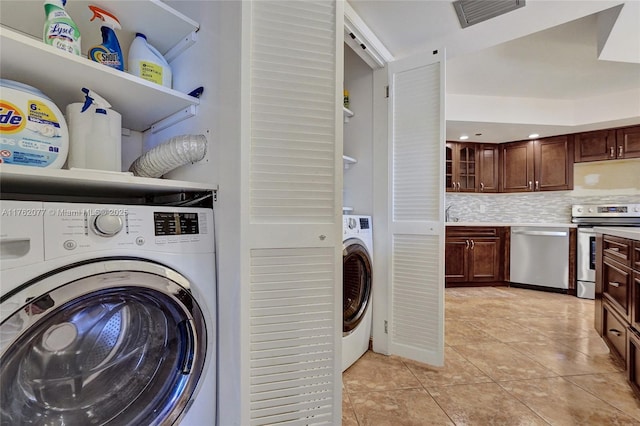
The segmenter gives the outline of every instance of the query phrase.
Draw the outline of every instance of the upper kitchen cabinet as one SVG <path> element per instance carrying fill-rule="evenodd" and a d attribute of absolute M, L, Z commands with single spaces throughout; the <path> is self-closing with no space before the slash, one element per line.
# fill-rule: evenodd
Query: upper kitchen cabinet
<path fill-rule="evenodd" d="M 72 55 L 42 43 L 42 30 L 45 17 L 42 2 L 3 0 L 0 22 L 0 73 L 3 79 L 15 80 L 42 90 L 63 112 L 67 104 L 83 101 L 82 87 L 86 87 L 101 95 L 111 103 L 113 109 L 122 115 L 122 127 L 143 132 L 156 123 L 176 113 L 195 108 L 199 103 L 198 99 L 181 92 L 149 82 L 126 72 L 119 71 L 92 61 L 82 56 Z M 167 57 L 172 58 L 195 41 L 198 24 L 160 1 L 151 0 L 137 1 L 79 1 L 69 2 L 67 10 L 81 30 L 84 54 L 91 45 L 99 43 L 100 33 L 99 26 L 89 22 L 91 15 L 88 5 L 94 4 L 113 12 L 120 20 L 123 27 L 118 36 L 125 53 L 136 31 L 145 33 L 151 43 Z"/>
<path fill-rule="evenodd" d="M 495 144 L 482 144 L 478 150 L 478 172 L 479 180 L 477 189 L 479 192 L 494 193 L 499 191 L 499 146 Z"/>
<path fill-rule="evenodd" d="M 446 190 L 449 192 L 475 192 L 477 184 L 477 161 L 478 157 L 477 153 L 480 145 L 471 143 L 465 143 L 447 142 L 446 147 L 445 179 L 446 183 Z"/>
<path fill-rule="evenodd" d="M 580 133 L 574 135 L 575 153 L 575 162 L 584 162 L 614 159 L 616 155 L 616 134 L 615 130 L 606 129 L 602 130 Z"/>
<path fill-rule="evenodd" d="M 617 158 L 621 159 L 622 158 L 628 159 L 629 158 L 640 158 L 640 126 L 635 126 L 633 127 L 621 128 L 616 131 L 617 153 Z"/>
<path fill-rule="evenodd" d="M 498 145 L 492 144 L 466 143 L 447 142 L 446 147 L 446 163 L 445 180 L 447 192 L 498 192 L 499 161 L 499 152 Z"/>
<path fill-rule="evenodd" d="M 572 136 L 559 136 L 539 140 L 510 143 L 501 146 L 501 192 L 525 192 L 563 190 L 569 190 L 573 188 L 573 155 Z"/>
<path fill-rule="evenodd" d="M 584 162 L 631 158 L 640 158 L 640 126 L 634 126 L 617 129 L 609 129 L 580 133 L 575 135 L 575 162 Z"/>

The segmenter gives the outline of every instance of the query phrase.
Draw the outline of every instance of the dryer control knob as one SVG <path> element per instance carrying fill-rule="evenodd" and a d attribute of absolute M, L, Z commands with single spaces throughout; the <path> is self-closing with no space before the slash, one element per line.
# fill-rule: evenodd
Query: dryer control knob
<path fill-rule="evenodd" d="M 96 234 L 102 236 L 106 237 L 110 237 L 115 235 L 121 231 L 123 227 L 123 221 L 121 217 L 116 215 L 106 214 L 100 214 L 95 217 L 93 221 L 93 229 Z"/>

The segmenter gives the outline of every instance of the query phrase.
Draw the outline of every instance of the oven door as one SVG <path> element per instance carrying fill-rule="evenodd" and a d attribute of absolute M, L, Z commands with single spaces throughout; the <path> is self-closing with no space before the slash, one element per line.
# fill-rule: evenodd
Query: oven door
<path fill-rule="evenodd" d="M 592 299 L 595 291 L 595 267 L 596 245 L 596 236 L 593 227 L 579 227 L 577 230 L 577 269 L 576 273 L 578 297 L 582 297 Z"/>

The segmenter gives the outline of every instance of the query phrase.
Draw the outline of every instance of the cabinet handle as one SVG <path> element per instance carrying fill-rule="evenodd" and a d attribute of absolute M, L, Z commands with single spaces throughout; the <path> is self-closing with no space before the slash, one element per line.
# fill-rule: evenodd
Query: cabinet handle
<path fill-rule="evenodd" d="M 609 285 L 613 287 L 619 288 L 620 287 L 620 283 L 616 282 L 609 282 Z"/>
<path fill-rule="evenodd" d="M 469 240 L 465 240 L 465 249 L 469 249 L 470 244 Z"/>
<path fill-rule="evenodd" d="M 461 187 L 460 182 L 457 182 L 457 191 L 459 192 Z"/>
<path fill-rule="evenodd" d="M 481 182 L 480 185 L 480 191 L 483 192 L 484 190 L 484 183 Z"/>
<path fill-rule="evenodd" d="M 620 250 L 620 248 L 618 247 L 612 247 L 608 248 L 608 250 L 616 252 L 619 252 Z"/>
<path fill-rule="evenodd" d="M 456 188 L 456 182 L 452 182 L 452 187 L 451 185 L 452 190 L 454 190 L 455 192 Z"/>
<path fill-rule="evenodd" d="M 471 241 L 471 249 L 473 250 L 475 246 L 475 243 L 472 239 Z"/>
<path fill-rule="evenodd" d="M 621 158 L 623 157 L 623 147 L 621 144 L 618 149 L 618 157 Z"/>
<path fill-rule="evenodd" d="M 610 146 L 610 158 L 615 158 L 615 153 L 613 145 L 611 148 Z"/>
<path fill-rule="evenodd" d="M 535 190 L 537 191 L 541 190 L 540 189 L 539 181 L 535 181 Z"/>
<path fill-rule="evenodd" d="M 613 334 L 618 337 L 620 337 L 622 334 L 619 330 L 615 329 L 611 329 L 610 328 L 609 333 Z"/>
<path fill-rule="evenodd" d="M 528 188 L 531 192 L 532 188 L 532 181 L 529 181 L 528 186 Z"/>

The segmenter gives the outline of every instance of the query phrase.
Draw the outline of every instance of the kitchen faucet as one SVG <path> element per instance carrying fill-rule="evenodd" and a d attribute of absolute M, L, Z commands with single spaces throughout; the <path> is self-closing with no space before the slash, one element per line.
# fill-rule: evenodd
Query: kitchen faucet
<path fill-rule="evenodd" d="M 450 216 L 449 211 L 452 206 L 452 204 L 451 204 L 447 206 L 445 212 L 445 222 L 449 222 L 450 220 Z"/>

